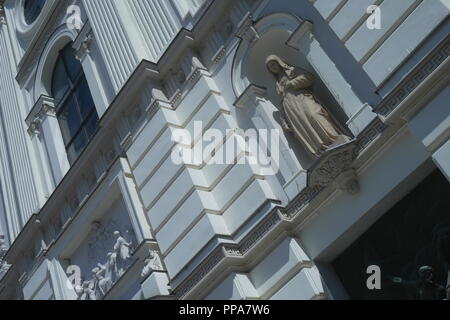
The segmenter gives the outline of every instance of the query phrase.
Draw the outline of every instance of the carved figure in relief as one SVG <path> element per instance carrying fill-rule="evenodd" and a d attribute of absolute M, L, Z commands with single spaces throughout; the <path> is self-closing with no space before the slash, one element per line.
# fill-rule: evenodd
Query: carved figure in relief
<path fill-rule="evenodd" d="M 118 255 L 114 252 L 107 254 L 106 273 L 111 279 L 113 281 L 115 281 L 118 275 L 117 256 Z"/>
<path fill-rule="evenodd" d="M 127 242 L 125 238 L 122 235 L 120 231 L 117 231 L 113 234 L 117 237 L 116 242 L 114 246 L 114 253 L 116 254 L 117 264 L 117 269 L 118 277 L 121 277 L 124 273 L 128 263 L 128 261 L 131 257 L 131 250 L 132 242 Z"/>
<path fill-rule="evenodd" d="M 79 300 L 100 300 L 110 291 L 113 286 L 124 274 L 130 265 L 132 246 L 132 241 L 128 242 L 120 231 L 116 231 L 112 234 L 116 237 L 115 245 L 114 243 L 113 251 L 108 253 L 105 265 L 97 262 L 97 266 L 92 270 L 92 277 L 90 281 L 85 281 L 79 286 L 75 288 Z M 132 231 L 126 231 L 126 233 L 132 239 L 134 234 Z M 96 232 L 101 228 L 96 228 Z M 104 236 L 103 231 L 101 236 Z"/>
<path fill-rule="evenodd" d="M 154 271 L 163 271 L 164 269 L 162 265 L 161 260 L 159 255 L 157 251 L 150 250 L 150 254 L 149 255 L 146 259 L 145 261 L 145 265 L 142 271 L 141 276 L 144 278 L 148 276 Z"/>
<path fill-rule="evenodd" d="M 107 267 L 101 264 L 97 264 L 99 266 L 93 269 L 93 274 L 96 280 L 96 285 L 95 287 L 98 292 L 98 297 L 100 298 L 106 295 L 107 293 L 111 288 L 113 284 L 110 275 L 107 274 Z"/>
<path fill-rule="evenodd" d="M 84 281 L 82 285 L 81 289 L 79 293 L 79 300 L 88 300 L 93 301 L 97 300 L 97 296 L 95 292 L 93 280 L 90 281 Z"/>
<path fill-rule="evenodd" d="M 267 68 L 274 77 L 276 81 L 276 89 L 280 99 L 280 109 L 282 126 L 284 130 L 292 133 L 302 145 L 313 157 L 318 158 L 327 150 L 350 141 L 351 139 L 345 135 L 328 112 L 318 101 L 314 95 L 312 89 L 315 79 L 314 75 L 301 68 L 287 64 L 282 59 L 275 55 L 272 55 L 267 58 L 266 63 Z"/>

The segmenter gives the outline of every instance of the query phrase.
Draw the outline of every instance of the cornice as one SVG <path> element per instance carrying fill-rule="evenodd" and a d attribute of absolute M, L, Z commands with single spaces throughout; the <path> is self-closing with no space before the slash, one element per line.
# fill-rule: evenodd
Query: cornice
<path fill-rule="evenodd" d="M 400 107 L 402 107 L 402 103 L 405 99 L 416 91 L 421 85 L 428 78 L 448 60 L 450 55 L 450 36 L 446 36 L 448 37 L 443 41 L 426 57 L 422 61 L 388 96 L 382 103 L 373 110 L 386 119 L 389 118 L 394 111 L 398 113 Z M 447 69 L 447 75 L 448 73 L 448 67 Z"/>

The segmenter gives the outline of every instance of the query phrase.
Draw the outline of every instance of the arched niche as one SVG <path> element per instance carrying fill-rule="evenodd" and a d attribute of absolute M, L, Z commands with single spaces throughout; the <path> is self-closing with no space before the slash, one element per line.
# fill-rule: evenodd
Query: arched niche
<path fill-rule="evenodd" d="M 252 87 L 264 88 L 256 93 L 261 98 L 269 103 L 260 102 L 260 106 L 252 109 L 262 108 L 266 114 L 260 117 L 273 120 L 265 121 L 269 129 L 280 129 L 280 118 L 279 107 L 280 101 L 275 89 L 275 82 L 273 76 L 268 72 L 265 62 L 267 57 L 272 54 L 276 54 L 289 64 L 298 66 L 316 75 L 315 85 L 313 89 L 316 96 L 330 113 L 334 116 L 344 131 L 349 133 L 345 125 L 349 118 L 343 110 L 329 89 L 308 59 L 299 49 L 289 45 L 293 38 L 312 33 L 311 24 L 289 13 L 276 13 L 264 17 L 254 23 L 249 21 L 243 25 L 238 33 L 242 39 L 235 56 L 232 69 L 232 79 L 233 89 L 238 101 L 242 102 L 244 97 L 255 93 L 248 89 Z M 303 170 L 310 168 L 314 162 L 291 134 L 285 134 L 285 144 L 291 154 L 291 159 L 286 159 L 286 163 L 298 162 L 299 167 Z M 288 174 L 284 174 L 283 183 L 288 180 Z M 290 167 L 295 171 L 295 164 Z M 259 112 L 251 110 L 248 112 Z"/>
<path fill-rule="evenodd" d="M 74 41 L 76 37 L 75 31 L 68 29 L 66 25 L 62 25 L 57 29 L 49 39 L 40 57 L 36 73 L 33 97 L 36 102 L 41 95 L 51 96 L 51 83 L 55 64 L 60 50 L 64 48 L 67 44 Z"/>

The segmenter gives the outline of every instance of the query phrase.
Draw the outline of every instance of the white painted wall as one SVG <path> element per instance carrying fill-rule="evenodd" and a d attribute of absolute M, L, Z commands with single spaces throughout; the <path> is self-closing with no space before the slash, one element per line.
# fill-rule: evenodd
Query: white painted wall
<path fill-rule="evenodd" d="M 98 206 L 91 204 L 111 195 L 106 190 L 96 191 L 96 183 L 109 174 L 120 176 L 120 191 L 126 198 L 124 204 L 140 240 L 160 250 L 166 271 L 150 276 L 140 289 L 121 287 L 117 295 L 138 298 L 169 294 L 167 282 L 181 283 L 217 244 L 242 240 L 276 203 L 288 204 L 306 185 L 306 174 L 284 136 L 283 177 L 262 176 L 257 165 L 175 165 L 170 157 L 175 144 L 171 135 L 179 128 L 194 133 L 194 122 L 201 120 L 208 127 L 224 132 L 228 129 L 276 126 L 273 115 L 278 107 L 263 94 L 248 95 L 254 101 L 237 110 L 235 104 L 237 97 L 233 85 L 234 62 L 240 41 L 236 36 L 237 25 L 257 1 L 239 1 L 215 25 L 213 20 L 207 30 L 195 31 L 198 38 L 185 51 L 172 53 L 170 45 L 182 27 L 192 28 L 210 2 L 197 0 L 138 0 L 115 1 L 81 0 L 94 32 L 93 44 L 82 62 L 101 115 L 106 115 L 124 99 L 128 104 L 113 127 L 103 129 L 104 134 L 127 159 L 121 159 L 118 172 L 105 173 L 107 160 L 118 154 L 105 152 L 98 146 L 98 157 L 84 168 L 91 170 L 75 176 L 73 186 L 56 195 L 62 200 L 52 208 L 70 237 L 88 234 L 92 221 L 86 217 L 100 216 Z M 299 231 L 297 239 L 288 237 L 275 248 L 256 260 L 246 272 L 229 271 L 225 280 L 208 294 L 209 299 L 247 299 L 260 298 L 283 299 L 313 299 L 326 297 L 326 290 L 314 260 L 327 261 L 339 253 L 430 169 L 427 160 L 432 159 L 449 177 L 448 154 L 448 92 L 448 87 L 435 97 L 426 108 L 409 121 L 409 131 L 402 129 L 378 153 L 371 155 L 359 173 L 362 192 L 355 198 L 336 191 L 325 202 L 317 205 L 315 217 Z M 254 19 L 283 11 L 311 21 L 313 28 L 289 48 L 279 48 L 279 52 L 312 68 L 349 120 L 347 124 L 355 135 L 361 134 L 375 117 L 367 100 L 378 95 L 375 91 L 420 45 L 447 16 L 450 7 L 448 0 L 386 0 L 381 3 L 382 25 L 381 30 L 368 30 L 365 24 L 367 18 L 366 7 L 379 1 L 365 0 L 301 0 L 297 1 L 263 1 Z M 33 214 L 43 207 L 52 189 L 49 168 L 58 158 L 45 159 L 52 147 L 30 139 L 24 120 L 34 104 L 34 68 L 27 69 L 19 87 L 15 79 L 31 42 L 16 36 L 17 21 L 10 21 L 18 11 L 12 0 L 7 0 L 8 24 L 0 23 L 0 159 L 2 231 L 13 241 Z M 66 242 L 59 241 L 52 248 L 52 265 L 33 266 L 35 271 L 22 289 L 26 299 L 61 297 L 65 295 L 51 280 L 64 277 L 64 270 L 58 261 L 60 252 L 71 251 L 73 260 L 79 264 L 85 262 L 82 246 L 72 247 Z M 125 98 L 119 95 L 143 59 L 156 64 L 166 52 L 173 63 L 172 69 Z M 274 44 L 274 34 L 285 37 L 276 45 L 281 47 L 296 30 L 278 15 L 278 19 L 264 21 L 255 28 L 261 33 L 261 43 Z M 243 78 L 253 79 L 264 75 L 262 62 L 266 49 L 250 44 L 252 67 L 239 69 Z M 59 231 L 57 227 L 44 226 L 42 239 L 50 238 Z M 280 33 L 265 34 L 265 28 L 285 28 Z M 72 224 L 73 213 L 81 211 L 84 218 Z M 33 235 L 29 248 L 39 247 L 40 243 Z M 47 136 L 58 129 L 54 122 L 47 129 Z M 145 257 L 138 255 L 137 274 Z M 105 189 L 112 188 L 113 182 L 105 178 Z M 192 148 L 200 143 L 196 140 L 185 148 Z M 179 82 L 180 70 L 187 79 Z M 67 167 L 56 181 L 63 180 Z M 219 150 L 227 146 L 218 141 Z M 62 152 L 55 147 L 54 154 Z M 259 108 L 256 113 L 249 108 Z"/>

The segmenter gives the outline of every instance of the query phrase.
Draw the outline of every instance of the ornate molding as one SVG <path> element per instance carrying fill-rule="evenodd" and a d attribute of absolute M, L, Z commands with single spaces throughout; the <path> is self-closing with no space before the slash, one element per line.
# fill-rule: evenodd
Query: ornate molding
<path fill-rule="evenodd" d="M 0 236 L 0 282 L 9 270 L 11 266 L 11 265 L 8 264 L 5 258 L 6 255 L 8 251 L 7 246 L 6 248 L 5 243 L 4 236 Z"/>
<path fill-rule="evenodd" d="M 1 2 L 0 5 L 0 25 L 5 24 L 6 26 L 6 16 L 4 6 Z"/>
<path fill-rule="evenodd" d="M 256 243 L 262 239 L 266 235 L 275 227 L 282 221 L 278 213 L 280 211 L 277 209 L 271 211 L 267 217 L 263 221 L 253 232 L 246 236 L 238 246 L 224 246 L 225 253 L 230 257 L 240 257 L 245 256 Z"/>
<path fill-rule="evenodd" d="M 203 260 L 200 264 L 194 271 L 189 278 L 176 289 L 173 293 L 177 299 L 181 299 L 205 277 L 209 273 L 210 273 L 213 268 L 223 261 L 226 256 L 222 246 L 218 246 L 205 260 Z"/>
<path fill-rule="evenodd" d="M 379 118 L 376 118 L 373 122 L 366 127 L 366 128 L 361 134 L 358 138 L 356 143 L 357 145 L 355 152 L 359 155 L 365 149 L 383 133 L 388 127 L 387 125 L 382 122 Z"/>
<path fill-rule="evenodd" d="M 280 212 L 284 219 L 288 220 L 292 220 L 296 216 L 323 191 L 324 188 L 318 186 L 314 188 L 308 187 L 303 190 L 288 206 L 288 207 L 280 211 Z"/>
<path fill-rule="evenodd" d="M 236 33 L 236 36 L 251 44 L 255 42 L 260 39 L 260 36 L 255 26 L 254 25 L 254 21 L 252 16 L 249 12 L 248 14 L 244 16 L 244 17 L 239 24 L 238 29 Z"/>
<path fill-rule="evenodd" d="M 356 140 L 326 151 L 323 155 L 308 173 L 308 185 L 313 188 L 315 187 L 324 188 L 336 182 L 337 177 L 343 178 L 342 174 L 349 171 L 353 162 L 355 161 L 357 155 L 355 151 L 356 147 Z M 338 186 L 345 191 L 355 195 L 359 190 L 358 185 L 358 181 L 355 174 L 352 175 L 351 181 L 349 181 L 350 178 L 348 174 L 343 175 L 347 177 L 339 182 L 338 181 Z"/>
<path fill-rule="evenodd" d="M 244 91 L 237 99 L 233 105 L 239 108 L 244 108 L 249 102 L 250 101 L 254 103 L 256 103 L 258 99 L 262 99 L 266 100 L 267 99 L 266 95 L 267 89 L 253 84 L 250 84 Z"/>
<path fill-rule="evenodd" d="M 146 278 L 154 272 L 163 272 L 165 271 L 160 254 L 160 252 L 153 250 L 149 250 L 149 254 L 147 257 L 144 262 L 145 264 L 143 270 L 142 268 L 141 276 L 142 278 Z"/>
<path fill-rule="evenodd" d="M 286 44 L 291 47 L 297 50 L 299 50 L 299 44 L 301 39 L 307 34 L 312 34 L 313 29 L 313 25 L 312 22 L 308 21 L 302 21 L 298 27 L 292 34 L 287 41 Z"/>
<path fill-rule="evenodd" d="M 213 56 L 211 59 L 213 63 L 217 64 L 218 63 L 224 58 L 227 52 L 226 48 L 223 44 Z"/>
<path fill-rule="evenodd" d="M 448 36 L 447 39 L 413 71 L 402 82 L 387 98 L 386 100 L 376 107 L 374 111 L 384 117 L 388 117 L 415 89 L 443 63 L 445 62 L 450 55 L 450 39 Z"/>
<path fill-rule="evenodd" d="M 90 54 L 91 52 L 91 45 L 94 40 L 94 34 L 92 30 L 84 37 L 84 38 L 81 42 L 80 46 L 76 52 L 75 54 L 75 58 L 78 60 L 82 61 L 86 55 Z"/>
<path fill-rule="evenodd" d="M 32 136 L 39 134 L 41 129 L 42 124 L 48 116 L 56 116 L 56 111 L 54 101 L 54 99 L 50 97 L 42 95 L 36 103 L 32 109 L 26 120 L 28 127 L 28 133 Z"/>

